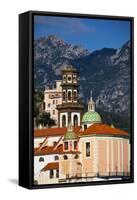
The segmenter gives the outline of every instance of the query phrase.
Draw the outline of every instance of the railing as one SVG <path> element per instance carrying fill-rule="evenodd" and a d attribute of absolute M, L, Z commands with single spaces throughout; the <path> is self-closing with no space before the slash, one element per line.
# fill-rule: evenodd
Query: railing
<path fill-rule="evenodd" d="M 116 172 L 100 172 L 96 173 L 92 172 L 80 173 L 73 174 L 75 175 L 66 174 L 66 177 L 64 178 L 69 179 L 75 179 L 88 178 L 86 179 L 91 178 L 107 178 L 105 179 L 114 178 L 121 178 L 128 177 L 130 176 L 130 172 L 118 172 L 114 171 Z"/>

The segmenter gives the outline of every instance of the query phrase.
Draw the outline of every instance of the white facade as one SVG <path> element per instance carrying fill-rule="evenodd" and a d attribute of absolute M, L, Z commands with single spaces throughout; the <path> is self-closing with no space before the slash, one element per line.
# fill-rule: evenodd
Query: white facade
<path fill-rule="evenodd" d="M 40 175 L 38 174 L 42 172 L 40 172 L 48 163 L 53 162 L 57 162 L 55 160 L 55 156 L 59 156 L 56 154 L 52 155 L 45 155 L 35 156 L 34 159 L 34 176 Z M 40 161 L 40 158 L 43 158 L 44 161 Z"/>
<path fill-rule="evenodd" d="M 48 89 L 47 88 L 44 92 L 44 98 L 45 108 L 45 112 L 46 112 L 50 113 L 50 117 L 55 120 L 56 126 L 58 123 L 58 109 L 57 111 L 56 106 L 62 104 L 62 93 L 61 80 L 57 80 L 56 83 L 56 88 Z"/>

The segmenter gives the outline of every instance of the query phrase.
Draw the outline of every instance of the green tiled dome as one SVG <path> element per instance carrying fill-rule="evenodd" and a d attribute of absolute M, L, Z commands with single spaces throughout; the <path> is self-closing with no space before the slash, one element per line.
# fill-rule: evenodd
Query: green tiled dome
<path fill-rule="evenodd" d="M 91 111 L 90 112 L 86 112 L 83 116 L 82 121 L 82 123 L 101 123 L 102 121 L 100 116 L 97 112 Z"/>
<path fill-rule="evenodd" d="M 64 140 L 73 140 L 77 139 L 77 135 L 73 132 L 67 132 L 64 136 Z"/>
<path fill-rule="evenodd" d="M 73 129 L 72 126 L 69 126 L 67 131 L 64 136 L 64 140 L 76 140 L 78 138 L 76 133 L 72 131 L 74 130 Z"/>

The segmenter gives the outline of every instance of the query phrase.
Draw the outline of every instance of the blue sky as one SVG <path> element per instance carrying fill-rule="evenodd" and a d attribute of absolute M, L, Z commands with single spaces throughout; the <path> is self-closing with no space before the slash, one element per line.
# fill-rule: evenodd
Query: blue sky
<path fill-rule="evenodd" d="M 118 48 L 130 39 L 130 21 L 126 21 L 118 20 L 98 19 L 76 18 L 61 17 L 47 16 L 34 16 L 34 37 L 35 39 L 53 34 L 59 37 L 69 43 L 82 46 L 90 51 L 93 51 L 98 49 L 107 48 Z"/>

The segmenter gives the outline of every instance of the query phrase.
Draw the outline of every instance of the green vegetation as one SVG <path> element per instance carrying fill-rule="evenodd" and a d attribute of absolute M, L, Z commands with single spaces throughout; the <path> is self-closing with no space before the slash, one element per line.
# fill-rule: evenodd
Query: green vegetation
<path fill-rule="evenodd" d="M 55 121 L 51 118 L 50 117 L 50 113 L 46 113 L 44 110 L 43 99 L 44 101 L 44 93 L 43 91 L 39 91 L 35 90 L 34 95 L 34 117 L 36 124 L 34 124 L 38 127 L 41 123 L 42 126 L 46 126 L 50 127 L 54 125 L 55 125 Z"/>
<path fill-rule="evenodd" d="M 46 126 L 50 127 L 54 125 L 55 125 L 55 121 L 54 120 L 50 118 L 50 113 L 47 113 L 43 111 L 41 114 L 40 112 L 36 118 L 36 125 L 38 126 L 40 124 L 45 127 Z"/>

